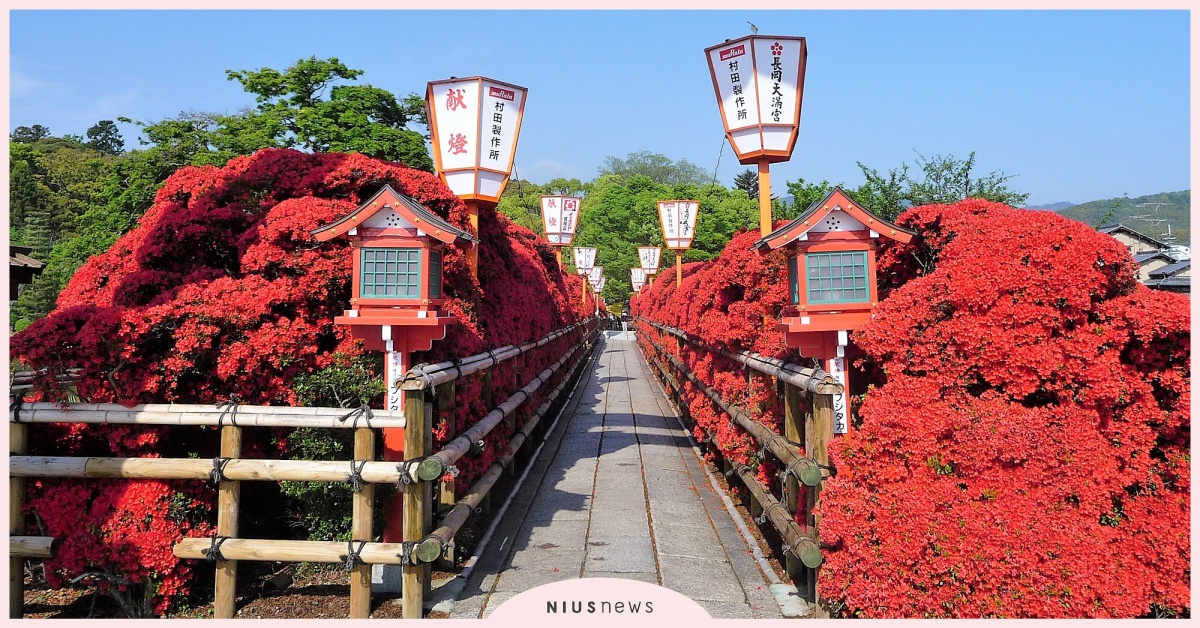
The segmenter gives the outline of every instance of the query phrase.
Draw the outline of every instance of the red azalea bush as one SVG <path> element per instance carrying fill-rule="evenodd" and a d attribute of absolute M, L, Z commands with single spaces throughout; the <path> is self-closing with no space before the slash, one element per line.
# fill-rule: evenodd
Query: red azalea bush
<path fill-rule="evenodd" d="M 631 313 L 683 331 L 709 346 L 728 349 L 733 352 L 754 351 L 766 356 L 787 359 L 798 355 L 784 345 L 782 333 L 774 330 L 787 297 L 787 282 L 778 280 L 781 273 L 786 277 L 786 260 L 780 252 L 764 256 L 750 248 L 758 238 L 758 232 L 745 232 L 736 234 L 713 261 L 684 264 L 682 283 L 677 289 L 673 270 L 665 270 L 631 299 Z M 783 408 L 771 379 L 752 371 L 749 376 L 741 364 L 710 351 L 699 349 L 644 325 L 639 328 L 639 340 L 647 357 L 655 353 L 648 345 L 650 338 L 682 361 L 698 378 L 719 393 L 726 403 L 741 408 L 769 428 L 780 432 Z M 731 421 L 705 393 L 683 379 L 683 400 L 695 425 L 694 436 L 701 441 L 712 441 L 712 453 L 743 464 L 758 465 L 758 479 L 778 492 L 779 484 L 773 457 L 761 458 L 760 448 L 745 430 Z"/>
<path fill-rule="evenodd" d="M 859 429 L 830 446 L 839 473 L 823 491 L 822 540 L 831 545 L 820 583 L 822 596 L 843 600 L 849 613 L 866 617 L 1136 617 L 1156 608 L 1179 612 L 1190 607 L 1189 470 L 1190 327 L 1187 297 L 1148 289 L 1135 281 L 1136 269 L 1124 247 L 1110 237 L 1049 212 L 1023 211 L 976 199 L 951 205 L 913 208 L 900 217 L 899 223 L 921 234 L 917 242 L 881 254 L 880 267 L 894 277 L 913 277 L 896 284 L 874 319 L 854 337 L 883 378 L 862 403 Z M 933 263 L 918 277 L 914 260 Z"/>
<path fill-rule="evenodd" d="M 823 484 L 820 531 L 826 557 L 819 576 L 820 595 L 844 615 L 866 617 L 1127 617 L 1190 612 L 1190 422 L 1189 303 L 1187 297 L 1148 289 L 1136 282 L 1136 268 L 1125 249 L 1110 237 L 1048 212 L 1025 211 L 971 199 L 954 205 L 912 208 L 898 222 L 920 234 L 912 245 L 881 246 L 878 272 L 883 299 L 874 320 L 853 337 L 866 357 L 854 364 L 854 431 L 833 441 L 829 450 L 838 473 Z M 747 251 L 755 236 L 743 233 L 713 262 L 687 265 L 680 290 L 668 273 L 632 299 L 634 313 L 683 330 L 710 345 L 802 362 L 771 330 L 786 295 L 782 259 Z M 775 392 L 736 364 L 643 327 L 642 332 L 681 358 L 700 379 L 777 431 L 781 414 Z M 694 387 L 684 383 L 684 397 L 701 438 L 712 433 L 722 454 L 751 462 L 755 446 Z"/>
<path fill-rule="evenodd" d="M 80 269 L 60 295 L 58 309 L 11 339 L 11 357 L 44 372 L 32 399 L 64 400 L 66 392 L 54 386 L 54 377 L 69 368 L 81 368 L 75 389 L 85 401 L 133 404 L 153 402 L 217 403 L 236 396 L 240 403 L 296 405 L 296 378 L 362 353 L 361 345 L 331 319 L 349 307 L 351 250 L 343 240 L 317 244 L 309 232 L 348 213 L 385 184 L 411 196 L 454 225 L 467 226 L 466 206 L 433 174 L 359 155 L 306 153 L 270 148 L 218 167 L 186 167 L 169 177 L 136 227 Z M 97 482 L 49 481 L 34 483 L 28 509 L 49 533 L 64 539 L 63 550 L 46 564 L 52 586 L 85 572 L 104 571 L 129 583 L 153 582 L 158 594 L 155 603 L 160 614 L 190 572 L 171 553 L 171 544 L 183 536 L 207 534 L 211 490 L 184 482 Z M 472 278 L 461 251 L 451 247 L 444 256 L 444 307 L 460 320 L 432 350 L 414 355 L 417 362 L 469 356 L 492 347 L 535 340 L 591 314 L 578 300 L 581 278 L 562 273 L 548 244 L 486 207 L 480 217 L 479 278 Z M 68 426 L 37 426 L 31 435 L 31 454 L 162 456 L 216 455 L 213 431 L 197 439 L 197 428 Z M 493 374 L 493 401 L 497 404 L 559 358 L 583 334 L 572 334 L 497 367 Z M 454 417 L 459 432 L 484 414 L 481 385 L 467 377 L 459 384 Z M 464 460 L 459 482 L 473 482 L 511 435 L 496 429 L 480 459 Z M 555 379 L 520 408 L 523 417 L 543 402 Z M 286 447 L 286 435 L 277 434 L 275 444 L 258 443 L 247 456 L 269 454 L 269 447 Z M 437 448 L 449 430 L 444 423 L 435 434 Z"/>

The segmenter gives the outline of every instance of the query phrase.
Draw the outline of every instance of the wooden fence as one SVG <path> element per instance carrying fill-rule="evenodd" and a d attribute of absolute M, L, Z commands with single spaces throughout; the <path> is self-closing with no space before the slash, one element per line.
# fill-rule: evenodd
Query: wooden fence
<path fill-rule="evenodd" d="M 600 320 L 591 318 L 517 347 L 507 346 L 456 361 L 413 367 L 401 382 L 407 393 L 404 411 L 227 405 L 149 404 L 129 408 L 114 404 L 72 404 L 65 408 L 53 403 L 14 404 L 10 409 L 10 618 L 22 617 L 24 560 L 51 557 L 56 539 L 24 536 L 23 500 L 26 478 L 107 478 L 217 481 L 217 537 L 183 539 L 172 548 L 178 558 L 215 560 L 216 574 L 214 616 L 227 619 L 235 616 L 237 563 L 245 560 L 344 563 L 350 571 L 350 618 L 366 618 L 370 615 L 371 565 L 403 565 L 403 617 L 420 619 L 430 583 L 430 564 L 444 556 L 454 537 L 516 457 L 523 444 L 533 436 L 575 378 L 595 344 Z M 281 481 L 350 482 L 355 491 L 352 508 L 352 542 L 237 539 L 241 481 Z M 29 424 L 70 422 L 144 425 L 219 426 L 220 456 L 213 460 L 146 458 L 27 456 Z M 453 406 L 455 379 L 482 371 L 486 406 L 491 404 L 491 367 L 570 335 L 578 340 L 561 357 L 434 455 L 432 451 L 433 396 L 443 408 Z M 352 461 L 257 460 L 240 458 L 242 430 L 247 427 L 307 427 L 355 430 Z M 538 388 L 562 374 L 543 404 L 527 416 L 502 457 L 494 463 L 461 499 L 455 499 L 453 479 L 441 482 L 443 475 L 503 420 L 516 427 L 516 411 Z M 399 484 L 403 488 L 404 534 L 402 543 L 373 543 L 374 484 Z M 376 429 L 405 427 L 405 462 L 376 462 Z M 433 529 L 433 487 L 437 484 L 439 503 L 449 507 Z"/>
<path fill-rule="evenodd" d="M 819 368 L 807 368 L 748 352 L 737 353 L 706 345 L 680 330 L 638 316 L 636 320 L 639 341 L 651 351 L 644 352 L 666 388 L 675 398 L 682 412 L 687 414 L 687 403 L 683 401 L 683 383 L 689 382 L 754 438 L 763 451 L 775 457 L 783 469 L 783 495 L 778 499 L 757 478 L 756 469 L 725 459 L 726 475 L 738 477 L 752 495 L 751 511 L 760 524 L 770 522 L 784 543 L 785 568 L 807 602 L 818 603 L 816 584 L 822 557 L 818 533 L 819 517 L 812 514 L 819 502 L 819 486 L 832 470 L 829 464 L 827 444 L 833 433 L 834 395 L 843 394 L 841 384 Z M 773 378 L 780 387 L 785 409 L 784 434 L 778 434 L 754 419 L 743 409 L 728 404 L 711 386 L 697 378 L 678 357 L 683 343 L 740 362 L 745 368 Z M 805 413 L 800 400 L 810 396 L 810 411 Z M 804 526 L 796 524 L 797 509 L 804 513 Z M 802 483 L 805 487 L 803 509 L 799 501 Z M 669 338 L 674 347 L 669 348 L 660 342 Z M 659 341 L 649 334 L 652 329 Z"/>

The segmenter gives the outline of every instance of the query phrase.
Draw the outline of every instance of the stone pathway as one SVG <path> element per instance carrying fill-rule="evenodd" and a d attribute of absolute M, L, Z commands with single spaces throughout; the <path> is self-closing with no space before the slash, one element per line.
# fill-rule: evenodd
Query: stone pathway
<path fill-rule="evenodd" d="M 714 491 L 689 441 L 663 399 L 630 332 L 606 332 L 597 353 L 530 472 L 453 606 L 451 618 L 482 618 L 516 594 L 546 583 L 573 578 L 623 578 L 657 584 L 689 596 L 716 618 L 781 618 L 781 612 L 765 577 L 719 495 Z"/>

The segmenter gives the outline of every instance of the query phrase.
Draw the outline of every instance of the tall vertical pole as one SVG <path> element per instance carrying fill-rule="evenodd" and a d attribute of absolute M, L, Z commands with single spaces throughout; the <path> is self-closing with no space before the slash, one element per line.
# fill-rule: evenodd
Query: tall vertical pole
<path fill-rule="evenodd" d="M 387 392 L 384 409 L 395 411 L 403 410 L 403 396 L 398 383 L 404 377 L 406 366 L 406 354 L 402 351 L 387 350 L 385 354 L 385 384 Z M 383 534 L 383 541 L 393 543 L 402 541 L 403 527 L 403 501 L 398 495 L 384 506 L 385 520 Z M 406 443 L 406 428 L 383 428 L 383 461 L 401 461 L 405 459 Z M 391 348 L 393 342 L 391 338 L 391 326 L 384 326 L 383 337 L 386 344 Z"/>
<path fill-rule="evenodd" d="M 403 485 L 403 542 L 414 543 L 422 540 L 426 533 L 425 527 L 426 511 L 430 506 L 432 484 L 428 482 L 415 482 Z M 405 435 L 405 449 L 415 457 L 422 456 L 426 449 L 426 441 L 429 430 L 425 393 L 421 389 L 407 392 L 404 402 L 406 422 Z M 428 580 L 429 564 L 411 564 L 411 556 L 405 556 L 402 580 L 402 616 L 406 619 L 420 619 L 423 615 L 425 584 Z"/>
<path fill-rule="evenodd" d="M 478 240 L 479 238 L 479 205 L 477 201 L 471 200 L 464 201 L 468 215 L 469 221 L 469 233 Z M 473 277 L 478 277 L 478 245 L 466 250 L 467 263 Z"/>
<path fill-rule="evenodd" d="M 773 224 L 772 215 L 770 184 L 770 173 L 769 162 L 765 159 L 760 159 L 758 163 L 759 177 L 759 196 L 760 230 L 761 236 L 764 237 L 771 233 Z"/>
<path fill-rule="evenodd" d="M 682 271 L 681 267 L 682 263 L 682 251 L 678 250 L 675 250 L 675 254 L 676 260 L 675 264 L 676 278 L 676 284 L 678 288 L 681 284 L 682 276 Z"/>

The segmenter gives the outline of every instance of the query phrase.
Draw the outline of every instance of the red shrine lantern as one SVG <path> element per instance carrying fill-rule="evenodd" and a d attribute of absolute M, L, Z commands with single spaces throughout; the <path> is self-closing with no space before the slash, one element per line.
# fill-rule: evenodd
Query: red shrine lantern
<path fill-rule="evenodd" d="M 456 323 L 457 318 L 439 310 L 444 298 L 442 271 L 445 246 L 454 245 L 466 249 L 474 248 L 479 242 L 468 233 L 448 223 L 413 199 L 386 186 L 347 216 L 313 231 L 314 238 L 323 242 L 339 237 L 349 239 L 353 248 L 353 262 L 351 309 L 334 318 L 334 323 L 349 326 L 353 337 L 362 339 L 366 348 L 385 352 L 386 410 L 402 409 L 402 395 L 398 385 L 407 370 L 411 353 L 430 349 L 433 342 L 445 337 L 447 326 Z M 384 460 L 399 461 L 404 459 L 404 428 L 383 429 Z M 387 542 L 401 541 L 398 497 L 388 508 L 388 524 L 383 534 Z"/>
<path fill-rule="evenodd" d="M 826 371 L 840 380 L 845 390 L 849 389 L 845 365 L 845 349 L 849 339 L 849 333 L 869 321 L 878 302 L 875 253 L 879 240 L 886 239 L 907 243 L 916 235 L 869 212 L 838 187 L 827 196 L 811 206 L 795 219 L 756 242 L 755 247 L 760 253 L 783 248 L 788 260 L 789 305 L 784 308 L 778 330 L 784 332 L 787 346 L 799 348 L 802 356 L 820 359 Z M 835 400 L 835 433 L 845 433 L 849 428 L 843 395 L 840 401 Z"/>

